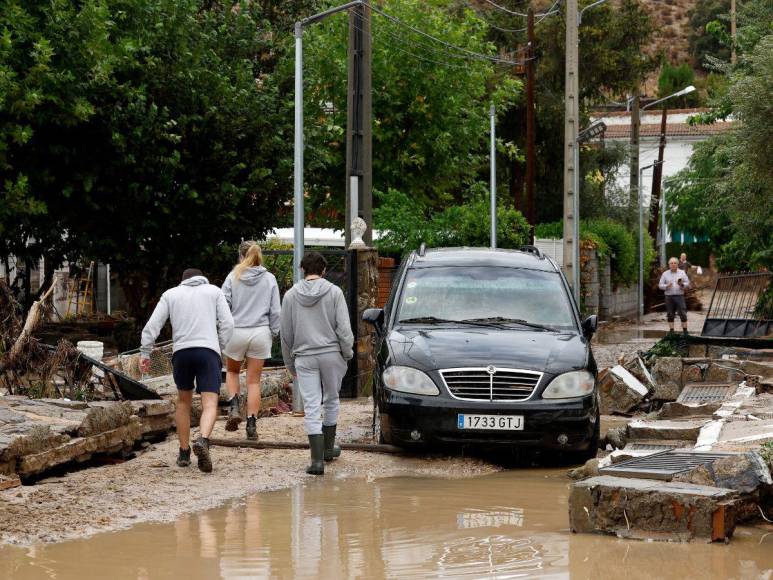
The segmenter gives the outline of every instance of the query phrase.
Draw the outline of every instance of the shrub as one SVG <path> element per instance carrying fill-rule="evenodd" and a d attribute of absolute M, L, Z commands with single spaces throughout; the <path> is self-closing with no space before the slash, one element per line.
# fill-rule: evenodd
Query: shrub
<path fill-rule="evenodd" d="M 473 186 L 471 190 L 472 198 L 464 204 L 447 207 L 441 212 L 434 214 L 404 193 L 394 190 L 383 193 L 375 192 L 380 204 L 374 213 L 375 227 L 383 232 L 376 244 L 380 252 L 402 254 L 417 248 L 422 242 L 435 247 L 463 246 L 486 247 L 490 245 L 490 218 L 489 202 L 480 187 Z M 497 209 L 497 247 L 515 249 L 528 242 L 529 226 L 522 214 L 511 207 L 500 205 Z"/>
<path fill-rule="evenodd" d="M 661 98 L 668 96 L 684 88 L 689 85 L 693 85 L 695 81 L 695 75 L 691 66 L 687 62 L 675 67 L 665 62 L 662 68 L 658 81 L 658 97 Z M 697 105 L 700 99 L 697 91 L 681 97 L 677 97 L 668 101 L 668 108 L 674 108 L 689 107 Z"/>

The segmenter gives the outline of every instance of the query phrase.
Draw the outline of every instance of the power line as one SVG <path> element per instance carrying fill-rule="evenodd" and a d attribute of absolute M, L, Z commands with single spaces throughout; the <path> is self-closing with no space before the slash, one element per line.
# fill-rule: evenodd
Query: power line
<path fill-rule="evenodd" d="M 464 53 L 470 56 L 470 57 L 488 61 L 516 66 L 524 63 L 510 60 L 483 54 L 460 47 L 442 40 L 415 27 L 367 3 L 365 4 L 374 12 L 398 25 L 402 26 L 414 32 L 431 40 L 458 52 Z"/>
<path fill-rule="evenodd" d="M 526 17 L 529 15 L 526 13 L 511 10 L 494 2 L 491 0 L 484 0 L 489 4 L 502 11 L 509 14 L 521 17 Z M 539 13 L 535 14 L 535 17 L 542 17 L 550 14 L 561 0 L 556 0 L 553 4 L 547 11 L 543 13 Z"/>

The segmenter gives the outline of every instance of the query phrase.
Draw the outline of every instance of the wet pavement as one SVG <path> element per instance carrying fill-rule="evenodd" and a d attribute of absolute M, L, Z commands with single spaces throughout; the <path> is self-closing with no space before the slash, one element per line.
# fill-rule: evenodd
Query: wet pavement
<path fill-rule="evenodd" d="M 71 579 L 240 578 L 511 578 L 534 577 L 571 578 L 770 578 L 773 574 L 773 526 L 739 529 L 730 545 L 674 544 L 618 540 L 614 537 L 572 535 L 568 530 L 567 507 L 569 482 L 563 469 L 518 469 L 464 480 L 394 477 L 369 481 L 359 478 L 336 479 L 329 477 L 287 490 L 257 494 L 226 507 L 183 517 L 171 524 L 142 524 L 125 531 L 99 534 L 91 538 L 26 548 L 0 547 L 0 577 L 24 580 L 43 578 Z"/>

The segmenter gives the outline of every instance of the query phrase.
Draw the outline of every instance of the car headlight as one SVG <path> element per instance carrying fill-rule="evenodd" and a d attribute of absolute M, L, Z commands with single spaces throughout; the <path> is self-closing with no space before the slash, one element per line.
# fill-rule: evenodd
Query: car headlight
<path fill-rule="evenodd" d="M 542 398 L 557 399 L 575 398 L 591 394 L 593 392 L 595 381 L 593 375 L 587 370 L 568 372 L 560 375 L 551 382 L 542 394 Z"/>
<path fill-rule="evenodd" d="M 422 395 L 438 395 L 440 391 L 430 377 L 423 372 L 413 368 L 401 366 L 390 366 L 384 372 L 382 376 L 383 382 L 388 389 L 396 391 Z"/>

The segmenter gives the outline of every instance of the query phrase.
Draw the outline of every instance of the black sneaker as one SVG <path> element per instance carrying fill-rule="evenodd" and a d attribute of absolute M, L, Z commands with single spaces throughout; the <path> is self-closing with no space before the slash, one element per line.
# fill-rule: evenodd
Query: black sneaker
<path fill-rule="evenodd" d="M 176 462 L 177 466 L 181 467 L 185 467 L 189 466 L 191 462 L 190 458 L 191 448 L 185 449 L 180 448 L 178 457 Z"/>
<path fill-rule="evenodd" d="M 212 463 L 210 455 L 209 440 L 200 436 L 192 445 L 193 453 L 197 456 L 198 462 L 198 467 L 202 472 L 209 473 L 212 471 Z"/>
<path fill-rule="evenodd" d="M 229 402 L 229 410 L 225 428 L 228 431 L 232 432 L 237 430 L 239 425 L 242 420 L 241 413 L 241 396 L 237 393 Z"/>
<path fill-rule="evenodd" d="M 257 419 L 255 415 L 252 415 L 247 418 L 246 429 L 246 437 L 248 440 L 257 441 L 258 439 L 256 424 Z"/>

